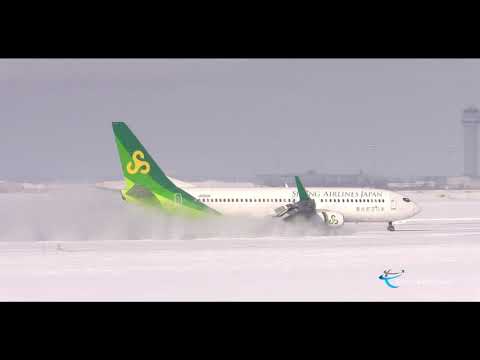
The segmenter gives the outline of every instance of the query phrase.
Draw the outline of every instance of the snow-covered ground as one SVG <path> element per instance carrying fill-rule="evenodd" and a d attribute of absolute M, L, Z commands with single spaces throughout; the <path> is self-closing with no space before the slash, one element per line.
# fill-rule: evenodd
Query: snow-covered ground
<path fill-rule="evenodd" d="M 114 193 L 80 187 L 74 191 L 39 194 L 0 194 L 0 300 L 276 300 L 390 301 L 396 300 L 480 300 L 480 216 L 480 197 L 449 192 L 448 196 L 438 196 L 434 193 L 408 193 L 414 200 L 418 200 L 424 210 L 414 220 L 398 224 L 396 232 L 387 232 L 385 224 L 349 224 L 335 234 L 327 234 L 324 230 L 289 227 L 269 221 L 238 219 L 218 219 L 214 221 L 189 223 L 146 214 L 126 204 Z M 387 269 L 405 270 L 404 275 L 391 282 L 400 287 L 393 290 L 378 278 Z"/>

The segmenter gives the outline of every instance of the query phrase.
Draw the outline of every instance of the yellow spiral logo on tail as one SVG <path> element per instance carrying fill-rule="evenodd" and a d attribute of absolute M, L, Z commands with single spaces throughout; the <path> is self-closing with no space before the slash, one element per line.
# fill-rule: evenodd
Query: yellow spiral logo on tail
<path fill-rule="evenodd" d="M 149 163 L 148 162 L 143 160 L 145 157 L 143 152 L 141 151 L 136 151 L 132 154 L 132 158 L 133 162 L 131 160 L 127 165 L 127 172 L 132 175 L 136 174 L 140 172 L 141 174 L 146 175 L 149 173 L 151 168 Z"/>

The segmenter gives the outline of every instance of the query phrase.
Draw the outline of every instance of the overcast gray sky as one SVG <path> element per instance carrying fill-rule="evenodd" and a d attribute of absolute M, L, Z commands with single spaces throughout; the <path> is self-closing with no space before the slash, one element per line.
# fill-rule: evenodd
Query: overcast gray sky
<path fill-rule="evenodd" d="M 463 133 L 460 123 L 463 107 L 480 104 L 480 60 L 378 59 L 221 59 L 158 59 L 30 60 L 0 59 L 1 164 L 0 179 L 37 181 L 52 180 L 83 181 L 122 178 L 111 128 L 111 121 L 126 121 L 166 173 L 185 178 L 243 177 L 261 173 L 301 172 L 311 169 L 326 173 L 356 173 L 362 168 L 364 172 L 393 176 L 462 174 L 463 168 Z"/>

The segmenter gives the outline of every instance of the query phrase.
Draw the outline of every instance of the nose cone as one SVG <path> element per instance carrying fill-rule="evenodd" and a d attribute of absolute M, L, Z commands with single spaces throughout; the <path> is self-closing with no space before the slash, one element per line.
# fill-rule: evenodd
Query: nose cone
<path fill-rule="evenodd" d="M 416 203 L 413 203 L 413 215 L 416 215 L 422 211 L 421 207 Z"/>

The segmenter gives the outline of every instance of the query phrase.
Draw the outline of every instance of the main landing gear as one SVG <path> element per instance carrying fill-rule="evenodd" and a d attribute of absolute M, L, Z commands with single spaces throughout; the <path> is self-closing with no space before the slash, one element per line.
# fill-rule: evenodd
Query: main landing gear
<path fill-rule="evenodd" d="M 392 222 L 388 222 L 388 225 L 387 230 L 390 231 L 395 231 L 395 227 L 394 227 Z"/>

